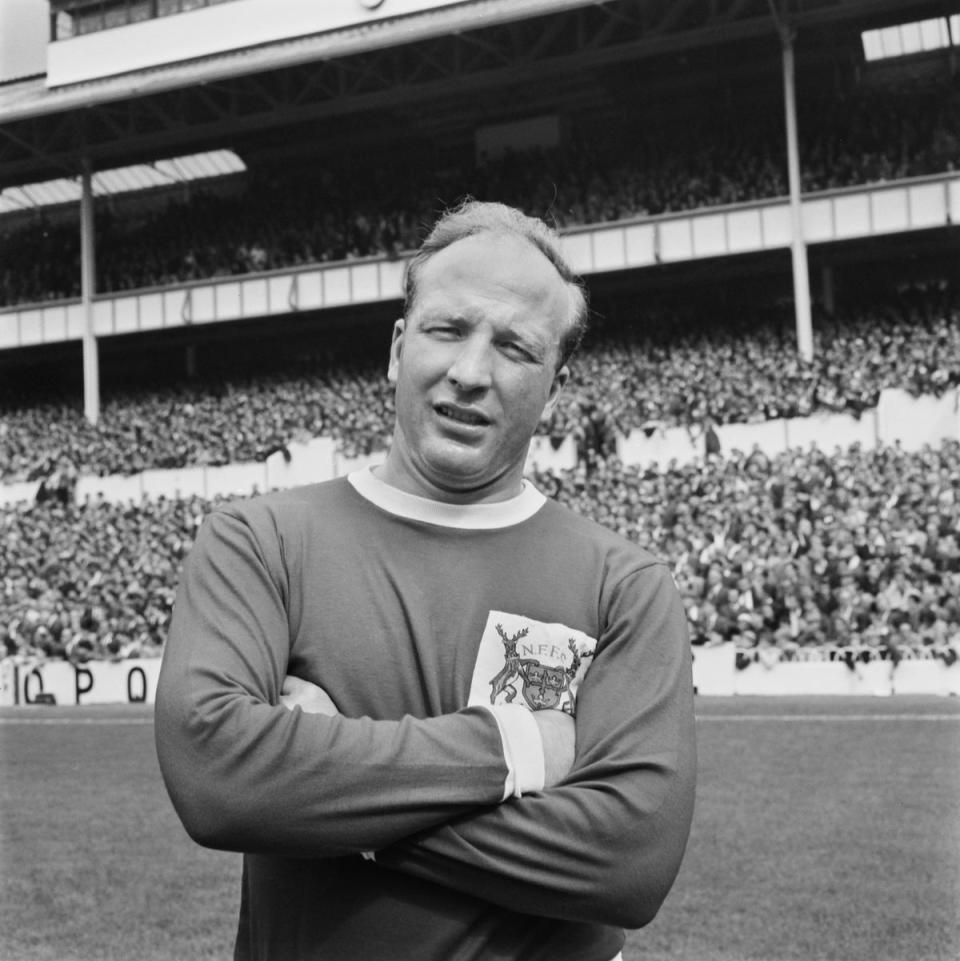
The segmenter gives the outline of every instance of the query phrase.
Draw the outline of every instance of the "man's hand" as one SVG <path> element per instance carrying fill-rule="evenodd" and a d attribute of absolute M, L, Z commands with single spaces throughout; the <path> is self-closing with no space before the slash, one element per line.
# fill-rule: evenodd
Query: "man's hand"
<path fill-rule="evenodd" d="M 572 716 L 562 711 L 550 709 L 532 712 L 538 725 L 543 745 L 545 768 L 545 778 L 544 787 L 552 787 L 565 778 L 572 768 L 574 762 L 576 741 L 575 734 L 575 723 Z"/>
<path fill-rule="evenodd" d="M 296 706 L 306 713 L 334 716 L 341 713 L 324 689 L 313 683 L 291 675 L 286 675 L 281 688 L 280 704 L 292 711 Z"/>

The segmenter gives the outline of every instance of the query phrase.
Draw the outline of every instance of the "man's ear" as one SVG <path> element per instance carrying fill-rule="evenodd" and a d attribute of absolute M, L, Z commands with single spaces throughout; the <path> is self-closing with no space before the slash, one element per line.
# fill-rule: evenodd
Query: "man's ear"
<path fill-rule="evenodd" d="M 561 392 L 569 377 L 569 369 L 565 364 L 556 373 L 552 382 L 547 402 L 541 415 L 541 420 L 546 421 L 552 413 L 556 405 Z"/>
<path fill-rule="evenodd" d="M 396 384 L 398 376 L 403 337 L 405 326 L 405 318 L 400 318 L 395 321 L 390 349 L 388 369 L 388 381 L 392 384 Z"/>

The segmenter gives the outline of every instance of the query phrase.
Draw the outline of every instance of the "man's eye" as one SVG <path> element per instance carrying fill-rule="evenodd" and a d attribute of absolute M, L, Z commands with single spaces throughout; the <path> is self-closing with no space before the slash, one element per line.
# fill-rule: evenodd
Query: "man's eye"
<path fill-rule="evenodd" d="M 527 350 L 516 343 L 512 342 L 505 342 L 500 346 L 504 353 L 514 359 L 530 362 L 534 360 L 533 356 Z"/>

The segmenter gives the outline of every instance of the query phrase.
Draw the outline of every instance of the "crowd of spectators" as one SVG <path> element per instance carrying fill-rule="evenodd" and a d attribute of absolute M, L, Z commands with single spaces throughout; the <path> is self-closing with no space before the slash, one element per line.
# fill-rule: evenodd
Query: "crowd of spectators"
<path fill-rule="evenodd" d="M 199 524 L 211 505 L 199 500 L 155 500 L 134 504 L 113 504 L 99 499 L 79 505 L 51 497 L 36 503 L 25 502 L 0 509 L 0 655 L 34 655 L 42 657 L 66 657 L 78 663 L 91 659 L 159 656 L 166 636 L 179 567 L 192 544 Z"/>
<path fill-rule="evenodd" d="M 439 208 L 467 195 L 510 203 L 569 227 L 786 195 L 785 142 L 779 110 L 742 106 L 717 110 L 708 102 L 700 105 L 701 114 L 667 130 L 625 118 L 612 131 L 574 130 L 560 147 L 511 153 L 495 158 L 444 159 L 391 149 L 389 165 L 367 153 L 320 163 L 314 161 L 257 166 L 242 191 L 211 192 L 198 188 L 159 207 L 134 211 L 102 202 L 96 211 L 97 292 L 104 293 L 376 255 L 392 255 L 414 248 Z M 960 169 L 960 95 L 952 84 L 944 82 L 914 89 L 869 91 L 802 104 L 802 189 L 812 191 Z M 0 224 L 0 306 L 78 296 L 80 279 L 79 229 L 75 217 Z"/>
<path fill-rule="evenodd" d="M 620 463 L 609 434 L 652 418 L 679 423 L 709 410 L 716 422 L 805 413 L 822 408 L 856 410 L 886 384 L 929 395 L 960 384 L 960 315 L 949 285 L 904 288 L 899 297 L 823 328 L 810 369 L 768 332 L 680 331 L 661 323 L 656 334 L 632 341 L 622 329 L 600 333 L 577 362 L 563 426 L 582 439 L 586 457 L 576 470 L 539 473 L 534 479 L 545 492 L 667 558 L 684 597 L 694 645 L 737 644 L 744 658 L 804 657 L 805 650 L 829 648 L 852 661 L 872 654 L 893 659 L 922 648 L 945 659 L 956 658 L 960 634 L 960 449 L 956 441 L 913 454 L 898 448 L 792 451 L 772 457 L 757 450 L 708 454 L 693 463 L 641 468 Z M 113 504 L 98 499 L 76 504 L 73 491 L 78 471 L 108 473 L 154 466 L 226 462 L 264 456 L 302 437 L 334 433 L 348 452 L 383 449 L 392 419 L 390 389 L 384 377 L 328 359 L 324 376 L 270 377 L 222 388 L 134 395 L 107 404 L 101 427 L 91 429 L 76 413 L 65 419 L 50 407 L 21 408 L 0 418 L 0 455 L 10 477 L 32 473 L 44 480 L 34 500 L 0 509 L 0 652 L 72 658 L 150 656 L 161 651 L 180 565 L 210 504 L 197 498 Z"/>
<path fill-rule="evenodd" d="M 894 658 L 900 650 L 928 648 L 947 658 L 960 637 L 960 444 L 909 453 L 898 448 L 791 451 L 771 458 L 758 450 L 710 454 L 693 463 L 644 470 L 618 461 L 615 440 L 635 428 L 752 422 L 829 411 L 860 415 L 888 386 L 933 396 L 960 385 L 960 300 L 952 284 L 925 285 L 816 319 L 814 361 L 799 358 L 791 316 L 748 311 L 737 319 L 707 312 L 633 308 L 599 323 L 576 361 L 561 403 L 543 430 L 557 441 L 574 435 L 585 460 L 575 471 L 541 472 L 534 478 L 545 492 L 669 559 L 684 600 L 695 646 L 732 642 L 757 656 L 798 657 L 808 648 L 872 648 Z M 179 567 L 211 502 L 159 499 L 121 505 L 98 500 L 75 503 L 72 492 L 78 474 L 131 474 L 142 470 L 260 460 L 298 440 L 332 435 L 346 457 L 384 449 L 392 422 L 392 391 L 384 376 L 385 342 L 367 358 L 304 360 L 298 369 L 107 395 L 97 427 L 84 421 L 77 402 L 0 397 L 0 483 L 42 480 L 37 499 L 0 509 L 0 653 L 85 659 L 156 655 L 162 649 Z M 569 226 L 779 195 L 786 191 L 781 132 L 717 116 L 713 127 L 691 124 L 691 141 L 671 137 L 667 149 L 654 134 L 572 140 L 565 149 L 504 157 L 421 182 L 414 157 L 387 170 L 257 171 L 243 194 L 204 194 L 129 221 L 101 210 L 98 216 L 99 290 L 108 291 L 400 251 L 414 247 L 436 207 L 466 192 L 515 203 Z M 804 187 L 814 190 L 958 168 L 958 99 L 953 88 L 904 99 L 861 96 L 823 108 L 804 140 Z M 0 235 L 0 304 L 75 296 L 79 272 L 76 224 L 50 222 Z"/>
<path fill-rule="evenodd" d="M 960 447 L 956 441 L 912 453 L 898 447 L 792 450 L 770 458 L 758 449 L 707 457 L 658 469 L 625 465 L 613 457 L 567 471 L 540 471 L 532 479 L 547 494 L 669 560 L 686 607 L 694 646 L 732 643 L 753 656 L 799 657 L 808 649 L 822 648 L 894 658 L 923 649 L 951 663 L 960 646 Z M 180 501 L 158 499 L 120 505 L 92 499 L 81 505 L 52 498 L 0 509 L 0 551 L 6 559 L 0 584 L 0 654 L 58 656 L 81 661 L 93 657 L 151 656 L 161 652 L 180 566 L 211 503 L 194 498 Z"/>
<path fill-rule="evenodd" d="M 807 647 L 870 648 L 886 657 L 927 647 L 952 661 L 960 648 L 960 444 L 953 441 L 912 454 L 896 446 L 867 449 L 855 446 L 828 454 L 815 446 L 770 457 L 758 450 L 706 457 L 692 464 L 642 470 L 611 459 L 564 474 L 542 473 L 535 478 L 545 492 L 669 560 L 686 606 L 694 646 L 735 642 L 744 651 L 774 650 L 776 657 L 799 657 Z"/>
<path fill-rule="evenodd" d="M 875 406 L 885 388 L 902 388 L 914 396 L 939 396 L 960 383 L 960 291 L 947 282 L 908 286 L 873 303 L 837 309 L 831 317 L 818 309 L 813 328 L 813 362 L 804 361 L 797 349 L 792 304 L 787 310 L 722 317 L 715 313 L 661 316 L 643 314 L 605 326 L 572 369 L 570 381 L 546 431 L 557 438 L 587 430 L 599 420 L 605 433 L 623 435 L 646 426 L 683 426 L 758 422 L 780 418 L 805 417 L 820 411 L 858 416 Z"/>
<path fill-rule="evenodd" d="M 612 454 L 618 437 L 652 424 L 700 429 L 704 423 L 743 423 L 829 411 L 857 415 L 875 405 L 883 388 L 900 387 L 916 395 L 940 395 L 960 383 L 960 297 L 949 283 L 906 288 L 899 296 L 817 320 L 814 361 L 806 363 L 796 351 L 792 319 L 764 317 L 717 322 L 716 315 L 644 315 L 601 324 L 574 363 L 571 379 L 551 420 L 540 429 L 558 442 L 570 434 L 589 450 Z M 21 397 L 0 398 L 0 483 L 47 478 L 54 466 L 81 474 L 133 474 L 149 468 L 173 468 L 261 460 L 292 442 L 322 435 L 333 437 L 344 457 L 360 456 L 385 449 L 392 423 L 392 391 L 383 371 L 386 342 L 370 347 L 371 358 L 346 361 L 300 359 L 299 369 L 216 383 L 208 380 L 105 397 L 100 421 L 94 428 L 83 418 L 78 401 L 24 403 Z"/>
<path fill-rule="evenodd" d="M 133 474 L 148 469 L 212 466 L 261 460 L 295 442 L 322 435 L 334 438 L 344 456 L 356 456 L 385 448 L 392 422 L 392 393 L 383 374 L 371 365 L 352 371 L 347 368 L 322 373 L 270 374 L 221 382 L 181 383 L 173 387 L 127 392 L 105 399 L 97 426 L 88 424 L 75 402 L 60 401 L 0 408 L 0 482 L 40 480 L 66 461 L 78 474 Z"/>

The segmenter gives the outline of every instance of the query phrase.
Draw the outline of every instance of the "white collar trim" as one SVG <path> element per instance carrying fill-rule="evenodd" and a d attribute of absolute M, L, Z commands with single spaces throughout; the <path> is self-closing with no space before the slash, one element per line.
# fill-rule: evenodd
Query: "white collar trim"
<path fill-rule="evenodd" d="M 346 479 L 362 497 L 389 513 L 408 519 L 450 528 L 473 530 L 485 530 L 509 527 L 524 522 L 534 515 L 545 503 L 546 497 L 525 479 L 521 493 L 505 501 L 473 504 L 453 504 L 413 495 L 392 486 L 374 476 L 369 466 L 350 473 Z"/>

